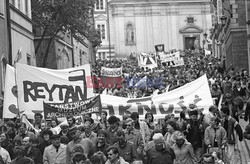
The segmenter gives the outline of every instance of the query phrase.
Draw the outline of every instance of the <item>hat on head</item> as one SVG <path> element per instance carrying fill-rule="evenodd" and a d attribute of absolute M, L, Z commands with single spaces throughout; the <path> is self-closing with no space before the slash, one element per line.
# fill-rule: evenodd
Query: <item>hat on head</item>
<path fill-rule="evenodd" d="M 65 129 L 69 128 L 69 127 L 68 123 L 62 123 L 60 126 L 61 129 Z"/>
<path fill-rule="evenodd" d="M 60 137 L 61 136 L 57 134 L 53 134 L 51 137 L 51 140 L 55 139 L 59 139 Z"/>

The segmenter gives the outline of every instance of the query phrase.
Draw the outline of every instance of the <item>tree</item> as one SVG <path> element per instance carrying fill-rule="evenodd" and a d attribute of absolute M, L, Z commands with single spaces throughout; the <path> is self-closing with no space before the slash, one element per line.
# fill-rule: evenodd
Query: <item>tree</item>
<path fill-rule="evenodd" d="M 35 50 L 37 61 L 37 65 L 42 67 L 46 67 L 47 60 L 49 52 L 50 47 L 53 40 L 57 37 L 59 37 L 59 32 L 70 32 L 73 37 L 81 41 L 83 41 L 85 37 L 91 42 L 93 46 L 98 46 L 101 44 L 100 35 L 98 31 L 94 27 L 94 23 L 93 12 L 95 0 L 32 0 L 32 11 L 33 29 L 37 30 L 38 29 L 42 32 L 38 33 L 34 33 L 36 37 L 40 37 L 39 41 L 36 45 Z M 42 43 L 45 38 L 49 38 L 48 42 L 46 46 L 45 53 L 38 54 L 37 52 L 41 47 Z"/>

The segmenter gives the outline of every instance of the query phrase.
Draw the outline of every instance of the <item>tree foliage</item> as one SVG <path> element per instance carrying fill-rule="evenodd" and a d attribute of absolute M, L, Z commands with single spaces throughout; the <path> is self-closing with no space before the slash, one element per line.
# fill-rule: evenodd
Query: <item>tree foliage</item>
<path fill-rule="evenodd" d="M 47 48 L 49 49 L 51 43 L 54 38 L 57 37 L 59 32 L 64 31 L 71 32 L 72 36 L 81 41 L 83 41 L 86 37 L 91 43 L 92 41 L 93 46 L 99 46 L 101 43 L 100 37 L 98 32 L 94 27 L 94 21 L 93 12 L 95 0 L 32 0 L 32 11 L 33 29 L 43 29 L 39 36 L 41 37 L 40 41 L 35 48 L 36 55 L 38 51 L 45 36 L 50 36 L 51 40 L 49 43 Z M 45 58 L 48 51 L 45 54 L 44 58 Z M 44 65 L 45 63 L 41 64 Z"/>

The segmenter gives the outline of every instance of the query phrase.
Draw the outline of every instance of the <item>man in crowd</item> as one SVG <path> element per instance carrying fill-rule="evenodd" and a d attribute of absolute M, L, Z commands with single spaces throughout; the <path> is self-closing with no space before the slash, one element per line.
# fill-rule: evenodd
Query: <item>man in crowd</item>
<path fill-rule="evenodd" d="M 117 131 L 118 143 L 114 144 L 118 149 L 120 156 L 124 158 L 123 159 L 127 162 L 131 163 L 135 161 L 140 160 L 139 157 L 138 152 L 137 154 L 136 148 L 133 144 L 132 142 L 126 140 L 125 135 L 123 130 L 119 130 Z"/>
<path fill-rule="evenodd" d="M 51 137 L 52 144 L 49 146 L 45 148 L 43 156 L 43 160 L 44 164 L 69 164 L 67 163 L 66 162 L 66 145 L 60 143 L 60 135 L 53 134 Z"/>
<path fill-rule="evenodd" d="M 144 148 L 144 146 L 141 133 L 140 132 L 140 131 L 134 128 L 134 123 L 132 119 L 130 118 L 129 117 L 126 121 L 125 137 L 127 141 L 128 141 L 132 142 L 136 149 L 138 154 L 141 156 L 142 156 L 142 152 Z"/>
<path fill-rule="evenodd" d="M 66 163 L 69 164 L 71 163 L 71 159 L 73 154 L 72 155 L 72 151 L 75 145 L 78 144 L 82 145 L 85 154 L 88 155 L 89 151 L 92 149 L 93 145 L 93 143 L 87 138 L 81 138 L 81 132 L 75 127 L 73 128 L 69 131 L 69 132 L 73 139 L 73 140 L 69 142 L 66 148 Z"/>
<path fill-rule="evenodd" d="M 123 164 L 130 164 L 124 160 L 119 154 L 119 151 L 117 147 L 113 146 L 112 146 L 107 149 L 108 155 L 108 159 L 105 164 L 118 164 L 116 163 Z"/>
<path fill-rule="evenodd" d="M 224 118 L 223 125 L 224 128 L 227 132 L 227 141 L 228 145 L 227 146 L 228 152 L 228 156 L 230 159 L 230 164 L 234 164 L 238 162 L 234 161 L 236 160 L 235 155 L 235 147 L 239 139 L 239 141 L 242 141 L 243 139 L 243 132 L 240 125 L 239 124 L 234 118 L 230 116 L 230 110 L 228 106 L 223 106 L 221 109 L 221 113 L 223 120 Z M 237 135 L 236 137 L 235 133 L 236 131 Z"/>
<path fill-rule="evenodd" d="M 75 125 L 76 121 L 74 117 L 72 116 L 67 116 L 67 122 L 70 130 L 71 129 L 75 127 Z"/>
<path fill-rule="evenodd" d="M 16 135 L 15 127 L 15 123 L 14 122 L 10 120 L 10 122 L 9 120 L 6 124 L 7 129 L 7 133 L 9 137 L 10 142 L 12 142 L 14 139 Z"/>
<path fill-rule="evenodd" d="M 98 131 L 97 136 L 97 143 L 93 146 L 88 155 L 89 160 L 93 155 L 101 156 L 100 157 L 101 159 L 102 157 L 105 162 L 107 158 L 107 151 L 106 151 L 109 146 L 110 148 L 110 146 L 106 141 L 106 137 L 107 135 L 105 130 L 102 129 Z"/>
<path fill-rule="evenodd" d="M 201 159 L 203 152 L 202 146 L 203 140 L 204 129 L 202 124 L 202 120 L 198 119 L 198 111 L 199 110 L 195 109 L 189 112 L 189 114 L 191 119 L 187 121 L 187 125 L 186 130 L 185 132 L 187 141 L 191 143 L 193 147 L 196 157 L 198 160 L 202 160 Z"/>
<path fill-rule="evenodd" d="M 119 126 L 118 120 L 116 116 L 111 116 L 108 118 L 108 122 L 110 126 L 106 131 L 107 135 L 107 142 L 111 145 L 116 144 L 114 143 L 118 142 L 117 135 L 117 131 L 120 129 Z"/>
<path fill-rule="evenodd" d="M 20 132 L 15 136 L 14 140 L 18 140 L 22 141 L 25 137 L 34 138 L 35 138 L 35 134 L 32 132 L 28 131 L 25 123 L 21 123 L 21 125 L 18 131 Z"/>
<path fill-rule="evenodd" d="M 39 149 L 36 148 L 32 146 L 31 139 L 30 137 L 25 137 L 22 142 L 24 147 L 25 147 L 26 153 L 26 157 L 27 157 L 31 158 L 34 162 L 36 164 L 40 164 L 44 163 L 42 161 L 42 154 Z"/>
<path fill-rule="evenodd" d="M 165 164 L 165 163 L 169 164 L 173 164 L 175 157 L 174 151 L 169 147 L 168 147 L 164 141 L 164 138 L 162 134 L 160 133 L 156 133 L 153 137 L 153 144 L 155 145 L 146 150 L 148 164 Z"/>
<path fill-rule="evenodd" d="M 134 124 L 134 128 L 138 130 L 139 130 L 142 135 L 142 137 L 144 145 L 149 141 L 150 135 L 150 131 L 148 126 L 146 122 L 144 121 L 139 121 L 139 113 L 137 112 L 133 112 L 131 115 L 132 120 L 133 118 Z"/>
<path fill-rule="evenodd" d="M 172 147 L 173 150 L 175 154 L 176 160 L 175 158 L 175 163 L 178 164 L 197 164 L 198 162 L 198 161 L 194 153 L 193 147 L 191 143 L 186 140 L 183 133 L 179 131 L 175 131 L 177 132 L 174 132 L 174 139 L 176 142 Z"/>
<path fill-rule="evenodd" d="M 40 130 L 41 128 L 41 122 L 43 117 L 41 113 L 35 113 L 34 118 L 34 125 L 33 125 L 35 129 Z"/>
<path fill-rule="evenodd" d="M 61 131 L 60 130 L 59 135 L 62 137 L 60 138 L 64 141 L 62 143 L 68 144 L 70 141 L 71 137 L 68 132 L 69 132 L 69 125 L 66 123 L 64 123 L 60 125 Z"/>
<path fill-rule="evenodd" d="M 85 119 L 84 126 L 84 131 L 81 135 L 82 138 L 87 138 L 91 140 L 94 145 L 96 144 L 97 138 L 97 134 L 92 131 L 91 126 L 93 119 L 89 118 L 87 119 Z"/>

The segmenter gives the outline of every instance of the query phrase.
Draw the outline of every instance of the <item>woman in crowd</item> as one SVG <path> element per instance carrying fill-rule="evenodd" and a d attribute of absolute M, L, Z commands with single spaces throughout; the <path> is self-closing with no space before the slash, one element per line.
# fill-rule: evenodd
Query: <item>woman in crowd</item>
<path fill-rule="evenodd" d="M 178 124 L 173 121 L 168 121 L 167 124 L 167 132 L 164 136 L 164 140 L 167 145 L 171 147 L 175 143 L 174 136 L 174 132 L 178 130 L 179 130 L 179 128 Z"/>
<path fill-rule="evenodd" d="M 156 128 L 155 125 L 154 121 L 154 117 L 152 113 L 148 112 L 150 113 L 146 113 L 145 116 L 145 121 L 147 124 L 151 132 Z"/>
<path fill-rule="evenodd" d="M 208 148 L 214 147 L 221 148 L 225 147 L 225 146 L 227 143 L 227 134 L 225 129 L 221 126 L 220 125 L 220 119 L 215 116 L 210 119 L 210 126 L 208 126 L 205 130 L 204 141 Z"/>

